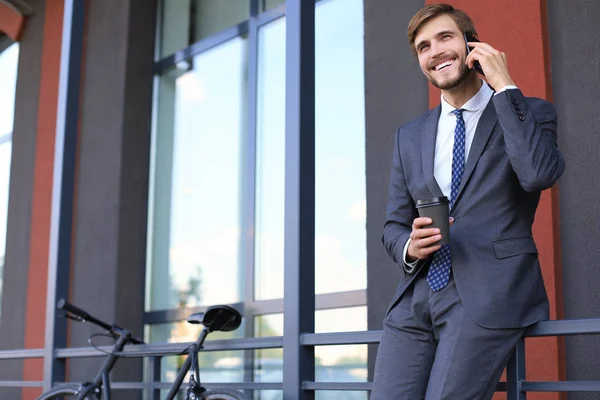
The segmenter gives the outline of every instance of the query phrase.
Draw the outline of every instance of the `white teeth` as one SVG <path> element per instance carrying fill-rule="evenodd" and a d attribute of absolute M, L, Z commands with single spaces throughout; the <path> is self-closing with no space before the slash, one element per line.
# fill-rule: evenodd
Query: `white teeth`
<path fill-rule="evenodd" d="M 453 62 L 453 60 L 449 60 L 444 62 L 440 64 L 438 64 L 435 68 L 435 70 L 438 71 L 442 68 L 446 66 L 448 66 L 452 64 Z"/>

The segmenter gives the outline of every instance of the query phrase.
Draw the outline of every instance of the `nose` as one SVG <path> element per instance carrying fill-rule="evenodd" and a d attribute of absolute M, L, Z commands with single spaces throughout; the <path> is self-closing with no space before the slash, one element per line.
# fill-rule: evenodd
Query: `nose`
<path fill-rule="evenodd" d="M 431 45 L 431 57 L 434 58 L 444 53 L 443 46 L 442 46 L 438 43 L 436 41 L 432 41 Z"/>

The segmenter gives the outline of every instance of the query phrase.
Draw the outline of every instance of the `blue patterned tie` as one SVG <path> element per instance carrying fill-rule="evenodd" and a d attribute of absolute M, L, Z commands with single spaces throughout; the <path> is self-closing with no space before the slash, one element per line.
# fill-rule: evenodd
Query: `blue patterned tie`
<path fill-rule="evenodd" d="M 450 208 L 453 208 L 457 196 L 465 166 L 465 125 L 461 109 L 457 109 L 452 112 L 457 118 L 455 129 L 452 162 L 452 172 L 451 191 Z M 435 253 L 427 276 L 427 282 L 433 291 L 438 291 L 445 287 L 449 281 L 451 266 L 451 260 L 449 244 L 445 244 Z"/>

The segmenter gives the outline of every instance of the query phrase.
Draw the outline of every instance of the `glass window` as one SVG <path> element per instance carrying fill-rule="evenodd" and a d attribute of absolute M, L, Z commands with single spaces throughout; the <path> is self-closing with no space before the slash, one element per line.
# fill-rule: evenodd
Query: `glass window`
<path fill-rule="evenodd" d="M 256 270 L 255 289 L 255 298 L 263 300 L 283 297 L 284 224 L 285 166 L 285 27 L 285 18 L 281 18 L 261 28 L 259 32 L 258 47 L 257 140 L 255 243 L 255 266 Z"/>
<path fill-rule="evenodd" d="M 194 31 L 193 38 L 194 42 L 205 38 L 221 31 L 225 29 L 236 25 L 248 19 L 250 10 L 250 0 L 194 0 L 195 9 L 194 10 L 194 23 L 193 27 Z"/>
<path fill-rule="evenodd" d="M 278 6 L 281 5 L 285 4 L 285 0 L 260 0 L 261 8 L 262 12 Z"/>
<path fill-rule="evenodd" d="M 0 137 L 11 133 L 13 128 L 15 95 L 17 75 L 17 68 L 19 53 L 19 46 L 16 42 L 3 51 L 0 51 Z"/>
<path fill-rule="evenodd" d="M 315 380 L 323 382 L 367 382 L 367 345 L 338 345 L 334 346 L 315 346 Z M 338 309 L 320 310 L 315 313 L 315 329 L 316 333 L 362 331 L 367 330 L 367 307 L 352 307 Z M 256 382 L 281 382 L 283 378 L 283 349 L 278 349 L 255 350 L 255 370 L 254 374 Z M 279 314 L 258 316 L 255 320 L 255 336 L 259 337 L 268 336 L 283 336 L 283 315 Z M 336 400 L 341 398 L 352 400 L 365 400 L 369 397 L 366 392 L 334 391 L 317 391 L 315 398 L 322 400 Z M 282 391 L 263 391 L 255 394 L 254 400 L 275 400 L 282 399 Z"/>
<path fill-rule="evenodd" d="M 316 217 L 315 251 L 316 289 L 317 294 L 366 288 L 366 194 L 363 47 L 363 0 L 324 0 L 317 3 L 316 10 Z M 255 257 L 256 270 L 255 297 L 259 299 L 283 298 L 284 175 L 285 103 L 285 19 L 281 18 L 259 30 L 258 80 L 256 232 Z"/>
<path fill-rule="evenodd" d="M 12 134 L 14 118 L 14 110 L 18 60 L 19 52 L 19 44 L 14 44 L 0 53 L 0 166 L 0 310 L 1 306 L 3 280 L 3 276 L 5 260 L 5 251 L 7 227 L 7 219 L 9 196 L 10 171 L 12 150 Z"/>
<path fill-rule="evenodd" d="M 175 71 L 158 79 L 158 94 L 153 150 L 150 202 L 148 266 L 147 310 L 165 309 L 238 302 L 244 297 L 240 259 L 240 238 L 242 166 L 242 141 L 245 133 L 247 90 L 246 73 L 246 40 L 237 38 L 194 57 L 187 71 Z"/>
<path fill-rule="evenodd" d="M 0 309 L 1 311 L 4 266 L 5 262 L 5 251 L 7 227 L 7 218 L 8 210 L 9 192 L 10 170 L 11 160 L 12 140 L 0 138 Z"/>
<path fill-rule="evenodd" d="M 316 160 L 316 182 L 315 186 L 316 208 L 315 231 L 316 294 L 366 288 L 366 204 L 365 133 L 363 23 L 363 0 L 325 0 L 317 4 L 316 13 Z"/>
<path fill-rule="evenodd" d="M 194 43 L 240 23 L 249 18 L 250 0 L 163 0 L 162 5 L 161 47 L 160 56 L 164 57 L 174 53 Z"/>
<path fill-rule="evenodd" d="M 175 1 L 164 0 L 160 3 L 162 8 L 161 19 L 160 48 L 160 57 L 164 57 L 174 53 L 188 46 L 190 35 L 190 14 L 191 4 L 190 0 L 181 0 Z"/>

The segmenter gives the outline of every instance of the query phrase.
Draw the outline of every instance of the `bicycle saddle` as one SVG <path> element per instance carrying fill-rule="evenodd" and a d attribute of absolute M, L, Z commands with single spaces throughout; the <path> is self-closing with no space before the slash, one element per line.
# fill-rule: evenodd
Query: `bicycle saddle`
<path fill-rule="evenodd" d="M 211 331 L 224 331 L 222 332 L 232 331 L 236 329 L 240 326 L 242 318 L 240 313 L 232 307 L 224 305 L 221 305 L 208 307 L 207 311 L 193 314 L 188 317 L 187 322 L 191 324 L 202 324 Z"/>

